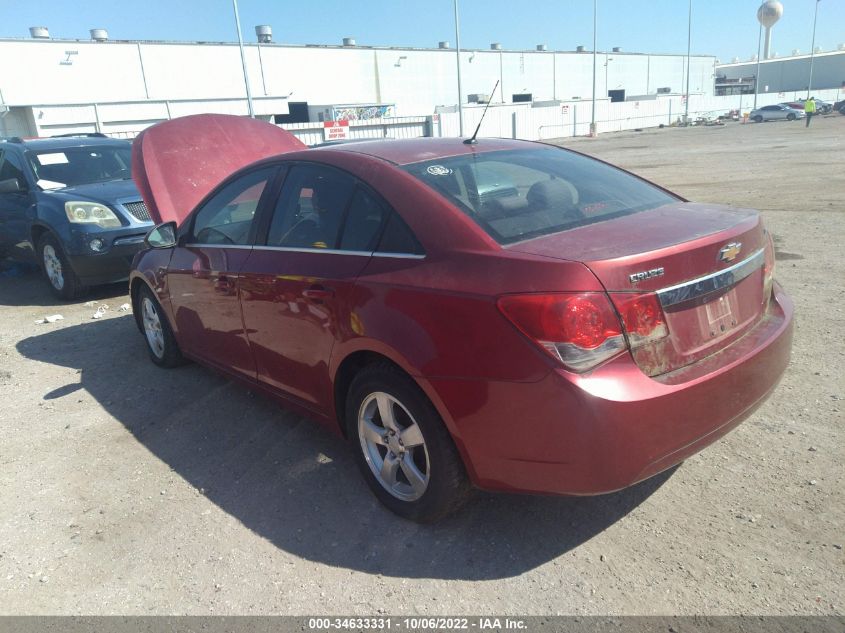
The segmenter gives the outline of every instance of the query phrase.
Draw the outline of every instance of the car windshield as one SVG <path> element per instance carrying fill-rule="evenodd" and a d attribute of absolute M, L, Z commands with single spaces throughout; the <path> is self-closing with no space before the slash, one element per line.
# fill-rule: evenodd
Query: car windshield
<path fill-rule="evenodd" d="M 663 190 L 617 168 L 579 154 L 550 147 L 541 147 L 534 149 L 501 151 L 471 154 L 408 165 L 405 169 L 444 196 L 470 217 L 500 244 L 508 244 L 654 208 L 680 200 Z"/>
<path fill-rule="evenodd" d="M 55 148 L 47 150 L 28 152 L 28 159 L 37 179 L 38 184 L 44 189 L 53 189 L 105 181 L 127 179 L 131 177 L 131 147 L 127 146 L 98 146 Z"/>

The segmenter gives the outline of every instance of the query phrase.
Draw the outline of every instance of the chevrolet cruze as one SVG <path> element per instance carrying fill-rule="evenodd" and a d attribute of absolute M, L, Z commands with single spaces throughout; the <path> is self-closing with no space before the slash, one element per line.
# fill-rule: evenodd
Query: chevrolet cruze
<path fill-rule="evenodd" d="M 386 506 L 403 517 L 430 522 L 459 507 L 473 486 L 490 490 L 587 496 L 618 490 L 670 468 L 730 431 L 766 399 L 789 363 L 793 305 L 775 280 L 773 243 L 757 211 L 693 203 L 611 165 L 562 148 L 522 141 L 441 139 L 387 140 L 307 149 L 287 133 L 271 125 L 234 117 L 204 115 L 158 124 L 139 136 L 133 147 L 133 174 L 158 225 L 147 237 L 148 249 L 136 256 L 129 284 L 135 316 L 154 363 L 168 368 L 193 359 L 262 391 L 347 438 L 369 487 Z"/>

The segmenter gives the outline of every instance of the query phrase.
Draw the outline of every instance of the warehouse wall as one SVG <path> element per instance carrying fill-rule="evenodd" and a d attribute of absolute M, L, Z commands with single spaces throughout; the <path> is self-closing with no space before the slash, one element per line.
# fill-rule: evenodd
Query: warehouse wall
<path fill-rule="evenodd" d="M 764 92 L 767 85 L 770 93 L 807 89 L 809 76 L 810 57 L 808 55 L 793 58 L 765 60 L 760 62 L 760 91 Z M 845 51 L 816 54 L 813 63 L 813 90 L 841 88 L 845 82 Z M 757 71 L 757 62 L 717 65 L 717 73 L 731 79 L 743 77 L 747 78 L 755 76 Z"/>
<path fill-rule="evenodd" d="M 239 51 L 234 44 L 206 44 L 17 40 L 1 40 L 0 45 L 0 85 L 6 105 L 56 105 L 151 101 L 169 102 L 244 99 L 245 91 Z M 383 49 L 326 47 L 300 47 L 250 44 L 245 48 L 250 85 L 253 96 L 321 104 L 340 103 L 395 103 L 398 116 L 431 114 L 437 105 L 456 104 L 457 75 L 454 50 Z M 497 101 L 510 102 L 514 93 L 531 93 L 535 100 L 590 98 L 592 91 L 592 54 L 479 50 L 462 52 L 463 103 L 473 93 L 490 94 L 497 79 L 501 80 Z M 628 95 L 653 94 L 659 87 L 670 87 L 674 93 L 685 89 L 685 56 L 675 56 L 611 53 L 598 55 L 597 93 L 603 97 L 609 89 L 624 88 Z M 715 58 L 697 55 L 692 60 L 690 92 L 712 94 Z M 281 109 L 267 114 L 288 112 L 283 103 Z"/>

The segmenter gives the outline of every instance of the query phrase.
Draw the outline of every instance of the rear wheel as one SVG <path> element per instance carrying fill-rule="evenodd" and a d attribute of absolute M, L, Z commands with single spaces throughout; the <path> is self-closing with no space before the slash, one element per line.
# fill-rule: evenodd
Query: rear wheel
<path fill-rule="evenodd" d="M 753 120 L 758 123 L 760 123 L 763 121 L 763 117 L 761 115 L 757 115 L 753 117 Z"/>
<path fill-rule="evenodd" d="M 38 249 L 40 265 L 45 278 L 55 296 L 63 300 L 72 300 L 84 294 L 87 290 L 73 270 L 57 238 L 50 233 L 45 233 L 38 242 Z"/>
<path fill-rule="evenodd" d="M 374 494 L 391 511 L 404 518 L 419 522 L 434 521 L 458 509 L 469 497 L 471 487 L 462 462 L 450 435 L 434 407 L 411 379 L 389 363 L 380 363 L 364 367 L 350 385 L 345 412 L 348 436 L 361 471 Z"/>
<path fill-rule="evenodd" d="M 137 314 L 139 314 L 140 321 L 150 357 L 154 364 L 166 368 L 172 368 L 184 364 L 184 359 L 179 349 L 172 331 L 159 303 L 152 292 L 147 286 L 143 286 L 138 293 L 135 308 Z"/>

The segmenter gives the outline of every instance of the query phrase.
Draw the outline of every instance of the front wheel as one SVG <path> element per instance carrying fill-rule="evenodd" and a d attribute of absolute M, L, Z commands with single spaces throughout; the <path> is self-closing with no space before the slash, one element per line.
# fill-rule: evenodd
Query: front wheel
<path fill-rule="evenodd" d="M 390 363 L 379 363 L 364 367 L 351 383 L 346 404 L 346 420 L 348 435 L 360 470 L 374 494 L 386 507 L 401 517 L 419 522 L 432 522 L 458 509 L 469 497 L 471 487 L 462 462 L 451 436 L 434 407 L 411 379 Z"/>
<path fill-rule="evenodd" d="M 796 115 L 793 113 L 789 113 L 787 116 L 787 120 L 792 121 L 796 119 Z"/>
<path fill-rule="evenodd" d="M 753 119 L 756 123 L 760 123 L 763 121 L 763 117 L 761 115 L 757 115 L 753 117 Z"/>
<path fill-rule="evenodd" d="M 54 295 L 58 298 L 64 300 L 72 300 L 84 294 L 87 289 L 73 270 L 57 238 L 50 233 L 45 233 L 38 242 L 38 252 L 42 272 Z"/>
<path fill-rule="evenodd" d="M 185 362 L 166 317 L 163 312 L 160 304 L 152 292 L 147 286 L 143 286 L 136 297 L 135 310 L 138 315 L 150 357 L 154 364 L 166 368 L 171 368 L 181 365 Z"/>

